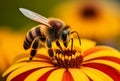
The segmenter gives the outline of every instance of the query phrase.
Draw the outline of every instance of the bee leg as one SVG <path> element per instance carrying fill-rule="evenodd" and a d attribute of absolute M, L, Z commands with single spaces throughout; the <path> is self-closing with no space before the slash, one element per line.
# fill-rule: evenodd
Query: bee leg
<path fill-rule="evenodd" d="M 54 53 L 52 48 L 49 48 L 48 51 L 48 53 L 52 61 L 54 61 L 55 60 L 54 55 Z"/>
<path fill-rule="evenodd" d="M 36 55 L 39 42 L 39 38 L 37 38 L 36 40 L 35 38 L 34 44 L 33 42 L 31 53 L 30 51 L 30 56 L 29 61 L 31 61 L 35 55 Z"/>
<path fill-rule="evenodd" d="M 73 38 L 71 38 L 71 52 L 73 49 Z"/>
<path fill-rule="evenodd" d="M 57 39 L 56 44 L 60 49 L 63 54 L 63 50 L 61 46 L 59 41 Z"/>
<path fill-rule="evenodd" d="M 79 41 L 80 46 L 81 44 L 81 42 L 80 37 L 77 31 L 72 31 L 71 34 L 76 33 L 78 37 Z"/>
<path fill-rule="evenodd" d="M 55 60 L 54 53 L 52 48 L 52 44 L 50 43 L 52 43 L 50 38 L 48 38 L 47 41 L 48 53 L 53 63 L 56 64 L 57 62 Z"/>
<path fill-rule="evenodd" d="M 52 47 L 52 43 L 50 38 L 48 38 L 47 41 L 48 53 L 51 58 L 52 56 L 53 58 L 54 54 Z"/>

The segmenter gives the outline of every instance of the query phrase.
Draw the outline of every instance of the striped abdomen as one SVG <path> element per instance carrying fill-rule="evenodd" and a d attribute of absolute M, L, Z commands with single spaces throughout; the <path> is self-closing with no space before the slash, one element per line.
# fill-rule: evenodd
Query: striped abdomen
<path fill-rule="evenodd" d="M 31 47 L 32 43 L 36 37 L 39 37 L 42 42 L 43 40 L 43 43 L 46 39 L 44 35 L 42 35 L 40 28 L 42 27 L 38 26 L 33 28 L 29 31 L 28 32 L 24 40 L 24 45 L 23 45 L 25 50 L 29 49 Z"/>

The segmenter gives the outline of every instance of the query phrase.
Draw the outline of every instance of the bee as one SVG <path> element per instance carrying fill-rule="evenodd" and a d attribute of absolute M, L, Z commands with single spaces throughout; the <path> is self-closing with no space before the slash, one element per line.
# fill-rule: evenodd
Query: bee
<path fill-rule="evenodd" d="M 32 48 L 30 53 L 30 57 L 29 60 L 31 61 L 36 54 L 37 52 L 37 48 L 38 50 L 39 44 L 46 46 L 45 45 L 45 43 L 48 49 L 48 53 L 52 60 L 53 58 L 54 60 L 54 53 L 52 47 L 52 42 L 55 41 L 57 46 L 58 46 L 61 51 L 63 51 L 63 50 L 60 44 L 59 40 L 62 40 L 64 46 L 67 47 L 70 40 L 72 40 L 71 45 L 71 49 L 72 51 L 73 43 L 73 38 L 70 38 L 70 35 L 74 33 L 77 33 L 77 35 L 79 39 L 80 45 L 81 43 L 80 38 L 77 32 L 75 31 L 71 31 L 70 26 L 64 24 L 64 22 L 59 19 L 55 18 L 47 18 L 39 14 L 24 8 L 19 8 L 19 9 L 22 13 L 25 16 L 29 18 L 34 21 L 38 22 L 39 24 L 38 26 L 34 27 L 28 31 L 24 40 L 24 42 L 23 46 L 25 50 L 30 49 L 28 48 Z"/>

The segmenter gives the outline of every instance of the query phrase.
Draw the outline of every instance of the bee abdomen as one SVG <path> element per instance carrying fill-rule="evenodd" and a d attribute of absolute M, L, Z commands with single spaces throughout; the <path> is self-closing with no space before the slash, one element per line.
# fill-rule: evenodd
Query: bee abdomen
<path fill-rule="evenodd" d="M 32 42 L 29 41 L 27 37 L 26 36 L 24 42 L 23 46 L 25 50 L 29 49 L 31 45 Z"/>
<path fill-rule="evenodd" d="M 34 28 L 29 31 L 28 32 L 25 38 L 23 47 L 24 47 L 25 50 L 29 49 L 31 47 L 32 43 L 36 37 L 41 36 L 41 34 L 40 27 L 36 27 Z"/>

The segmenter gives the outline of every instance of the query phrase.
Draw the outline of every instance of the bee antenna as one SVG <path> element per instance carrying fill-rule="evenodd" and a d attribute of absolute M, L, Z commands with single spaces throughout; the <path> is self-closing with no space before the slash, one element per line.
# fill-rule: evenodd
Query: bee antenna
<path fill-rule="evenodd" d="M 77 31 L 72 31 L 71 34 L 76 33 L 78 37 L 80 45 L 81 45 L 81 42 L 80 37 Z"/>

